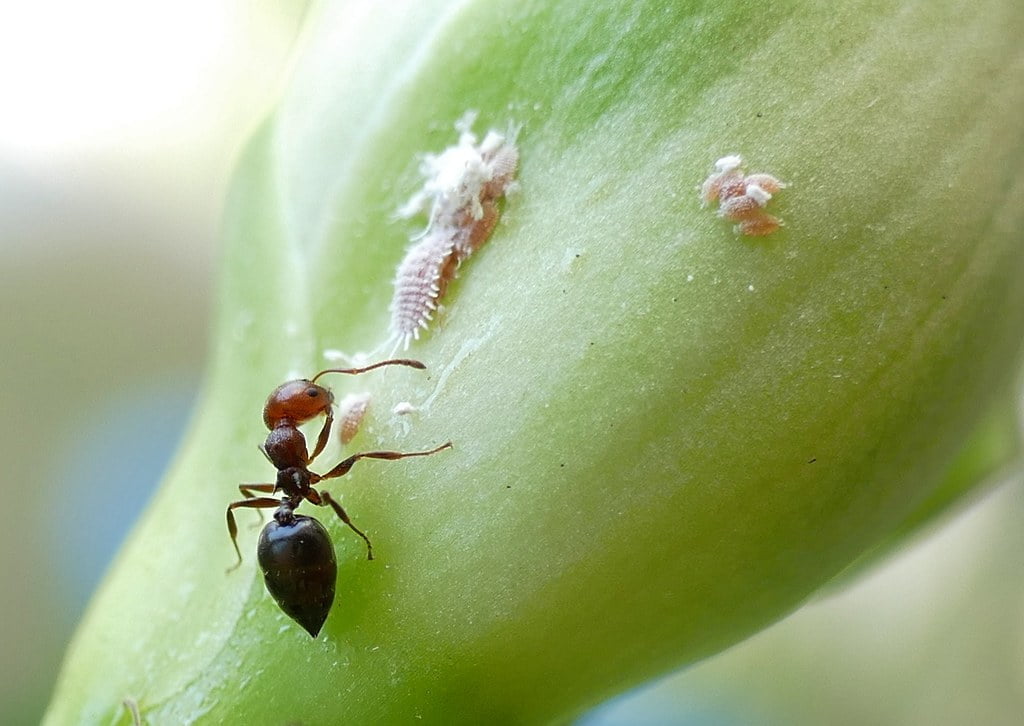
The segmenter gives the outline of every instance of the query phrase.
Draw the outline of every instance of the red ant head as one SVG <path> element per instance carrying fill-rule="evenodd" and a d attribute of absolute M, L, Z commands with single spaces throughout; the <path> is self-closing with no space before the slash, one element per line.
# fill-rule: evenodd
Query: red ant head
<path fill-rule="evenodd" d="M 264 422 L 268 429 L 275 429 L 282 421 L 297 426 L 321 414 L 326 413 L 333 403 L 334 399 L 330 390 L 314 383 L 307 379 L 300 379 L 287 382 L 277 387 L 268 398 L 263 411 Z"/>

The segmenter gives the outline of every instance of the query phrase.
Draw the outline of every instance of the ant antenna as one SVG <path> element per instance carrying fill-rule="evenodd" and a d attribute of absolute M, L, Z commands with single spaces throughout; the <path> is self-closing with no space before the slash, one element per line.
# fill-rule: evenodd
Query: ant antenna
<path fill-rule="evenodd" d="M 389 359 L 361 368 L 344 368 L 326 369 L 316 374 L 311 380 L 314 384 L 318 378 L 327 373 L 360 374 L 381 367 L 391 365 L 401 365 L 423 370 L 427 368 L 422 362 L 410 359 Z"/>

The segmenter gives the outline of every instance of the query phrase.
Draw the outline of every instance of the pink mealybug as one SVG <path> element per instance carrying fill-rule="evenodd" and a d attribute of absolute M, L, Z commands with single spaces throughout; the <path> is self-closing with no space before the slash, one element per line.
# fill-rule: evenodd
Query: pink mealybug
<path fill-rule="evenodd" d="M 762 173 L 755 173 L 745 177 L 746 183 L 756 185 L 768 193 L 773 195 L 782 189 L 786 188 L 788 185 L 782 182 L 770 174 Z"/>
<path fill-rule="evenodd" d="M 455 125 L 460 134 L 459 142 L 437 155 L 426 155 L 421 164 L 424 185 L 398 212 L 406 218 L 427 210 L 428 218 L 427 227 L 410 248 L 397 268 L 391 305 L 391 340 L 405 348 L 428 327 L 439 307 L 448 285 L 455 276 L 460 265 L 487 241 L 499 219 L 499 202 L 513 187 L 519 156 L 514 142 L 516 131 L 511 131 L 506 135 L 490 130 L 480 143 L 470 129 L 476 115 L 470 112 Z"/>
<path fill-rule="evenodd" d="M 781 221 L 777 218 L 768 214 L 763 214 L 754 218 L 741 221 L 737 226 L 737 230 L 742 234 L 749 236 L 765 236 L 777 230 L 781 225 Z"/>
<path fill-rule="evenodd" d="M 718 215 L 738 223 L 735 228 L 739 233 L 749 236 L 765 236 L 777 230 L 782 224 L 781 220 L 765 211 L 767 205 L 776 193 L 788 186 L 775 177 L 766 173 L 744 174 L 742 167 L 743 161 L 739 155 L 729 155 L 718 160 L 712 173 L 701 186 L 701 199 L 705 206 L 715 201 L 719 203 Z"/>
<path fill-rule="evenodd" d="M 724 185 L 730 189 L 738 182 L 742 183 L 743 175 L 739 171 L 742 164 L 742 158 L 737 155 L 730 155 L 719 159 L 715 164 L 715 171 L 706 179 L 701 188 L 702 200 L 705 205 L 719 200 Z"/>
<path fill-rule="evenodd" d="M 372 398 L 368 392 L 346 394 L 338 403 L 337 419 L 339 423 L 339 439 L 343 445 L 351 442 L 358 433 L 362 422 L 367 412 Z"/>

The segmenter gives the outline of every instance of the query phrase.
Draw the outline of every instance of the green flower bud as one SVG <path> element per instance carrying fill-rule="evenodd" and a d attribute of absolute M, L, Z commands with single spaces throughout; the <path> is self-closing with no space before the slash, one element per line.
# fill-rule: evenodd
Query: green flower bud
<path fill-rule="evenodd" d="M 1024 7 L 1016 0 L 868 2 L 435 2 L 326 3 L 312 14 L 293 79 L 278 109 L 255 137 L 237 172 L 225 234 L 225 265 L 211 371 L 194 426 L 166 482 L 99 592 L 69 652 L 48 723 L 110 722 L 128 696 L 153 723 L 544 722 L 568 718 L 625 688 L 718 651 L 787 613 L 868 550 L 954 500 L 1018 446 L 1012 423 L 1002 416 L 1018 365 L 1024 316 L 1024 114 Z M 407 351 L 429 370 L 390 370 L 330 383 L 337 394 L 367 390 L 374 400 L 351 449 L 424 449 L 451 439 L 454 450 L 401 462 L 361 462 L 345 477 L 324 484 L 373 540 L 377 559 L 367 563 L 362 543 L 327 511 L 304 504 L 331 532 L 338 559 L 337 599 L 317 641 L 284 616 L 266 592 L 255 565 L 255 534 L 240 515 L 243 568 L 225 576 L 234 557 L 222 514 L 242 482 L 273 480 L 260 455 L 262 399 L 280 382 L 322 369 L 324 349 L 371 350 L 388 338 L 390 285 L 416 221 L 396 221 L 395 212 L 417 188 L 416 158 L 454 143 L 453 121 L 478 109 L 478 132 L 520 124 L 518 182 L 488 243 L 461 266 L 444 296 L 445 315 Z M 767 173 L 788 186 L 746 194 L 783 225 L 755 237 L 732 229 L 758 213 L 702 204 L 700 188 L 721 157 L 742 155 L 745 173 Z M 334 443 L 312 469 L 322 472 L 344 456 Z M 975 434 L 981 422 L 999 421 L 996 446 Z M 388 413 L 403 400 L 416 410 L 402 419 Z"/>

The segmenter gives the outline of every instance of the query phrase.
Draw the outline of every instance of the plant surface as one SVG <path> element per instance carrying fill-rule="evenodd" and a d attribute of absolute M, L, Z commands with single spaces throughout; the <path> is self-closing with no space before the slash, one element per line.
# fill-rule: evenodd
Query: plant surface
<path fill-rule="evenodd" d="M 189 435 L 167 479 L 101 588 L 71 645 L 47 723 L 127 722 L 121 699 L 131 697 L 152 723 L 534 723 L 566 720 L 626 688 L 716 652 L 781 617 L 867 552 L 940 511 L 1017 452 L 1013 389 L 1024 325 L 1024 116 L 1024 7 L 1017 1 L 558 2 L 397 0 L 386 3 L 324 3 L 311 14 L 292 81 L 277 110 L 256 134 L 238 167 L 225 226 L 223 276 L 208 380 Z M 223 521 L 238 482 L 270 481 L 271 471 L 254 446 L 265 437 L 259 414 L 265 395 L 281 381 L 326 367 L 323 350 L 369 351 L 386 339 L 392 276 L 418 220 L 398 221 L 394 213 L 418 186 L 417 158 L 454 142 L 453 123 L 470 109 L 479 111 L 478 132 L 520 123 L 518 193 L 505 200 L 501 225 L 448 289 L 444 319 L 409 350 L 429 371 L 389 370 L 335 383 L 336 394 L 367 390 L 374 404 L 351 449 L 422 449 L 452 439 L 454 451 L 401 462 L 364 462 L 327 487 L 374 540 L 378 560 L 367 563 L 362 543 L 327 511 L 306 506 L 332 533 L 339 564 L 338 601 L 316 641 L 275 607 L 255 566 L 255 534 L 241 516 L 243 567 L 225 576 L 234 556 Z M 790 184 L 770 204 L 785 226 L 762 238 L 740 236 L 697 193 L 716 160 L 731 153 Z M 418 407 L 411 417 L 388 413 L 401 400 Z M 344 456 L 335 442 L 324 455 L 324 469 Z"/>

